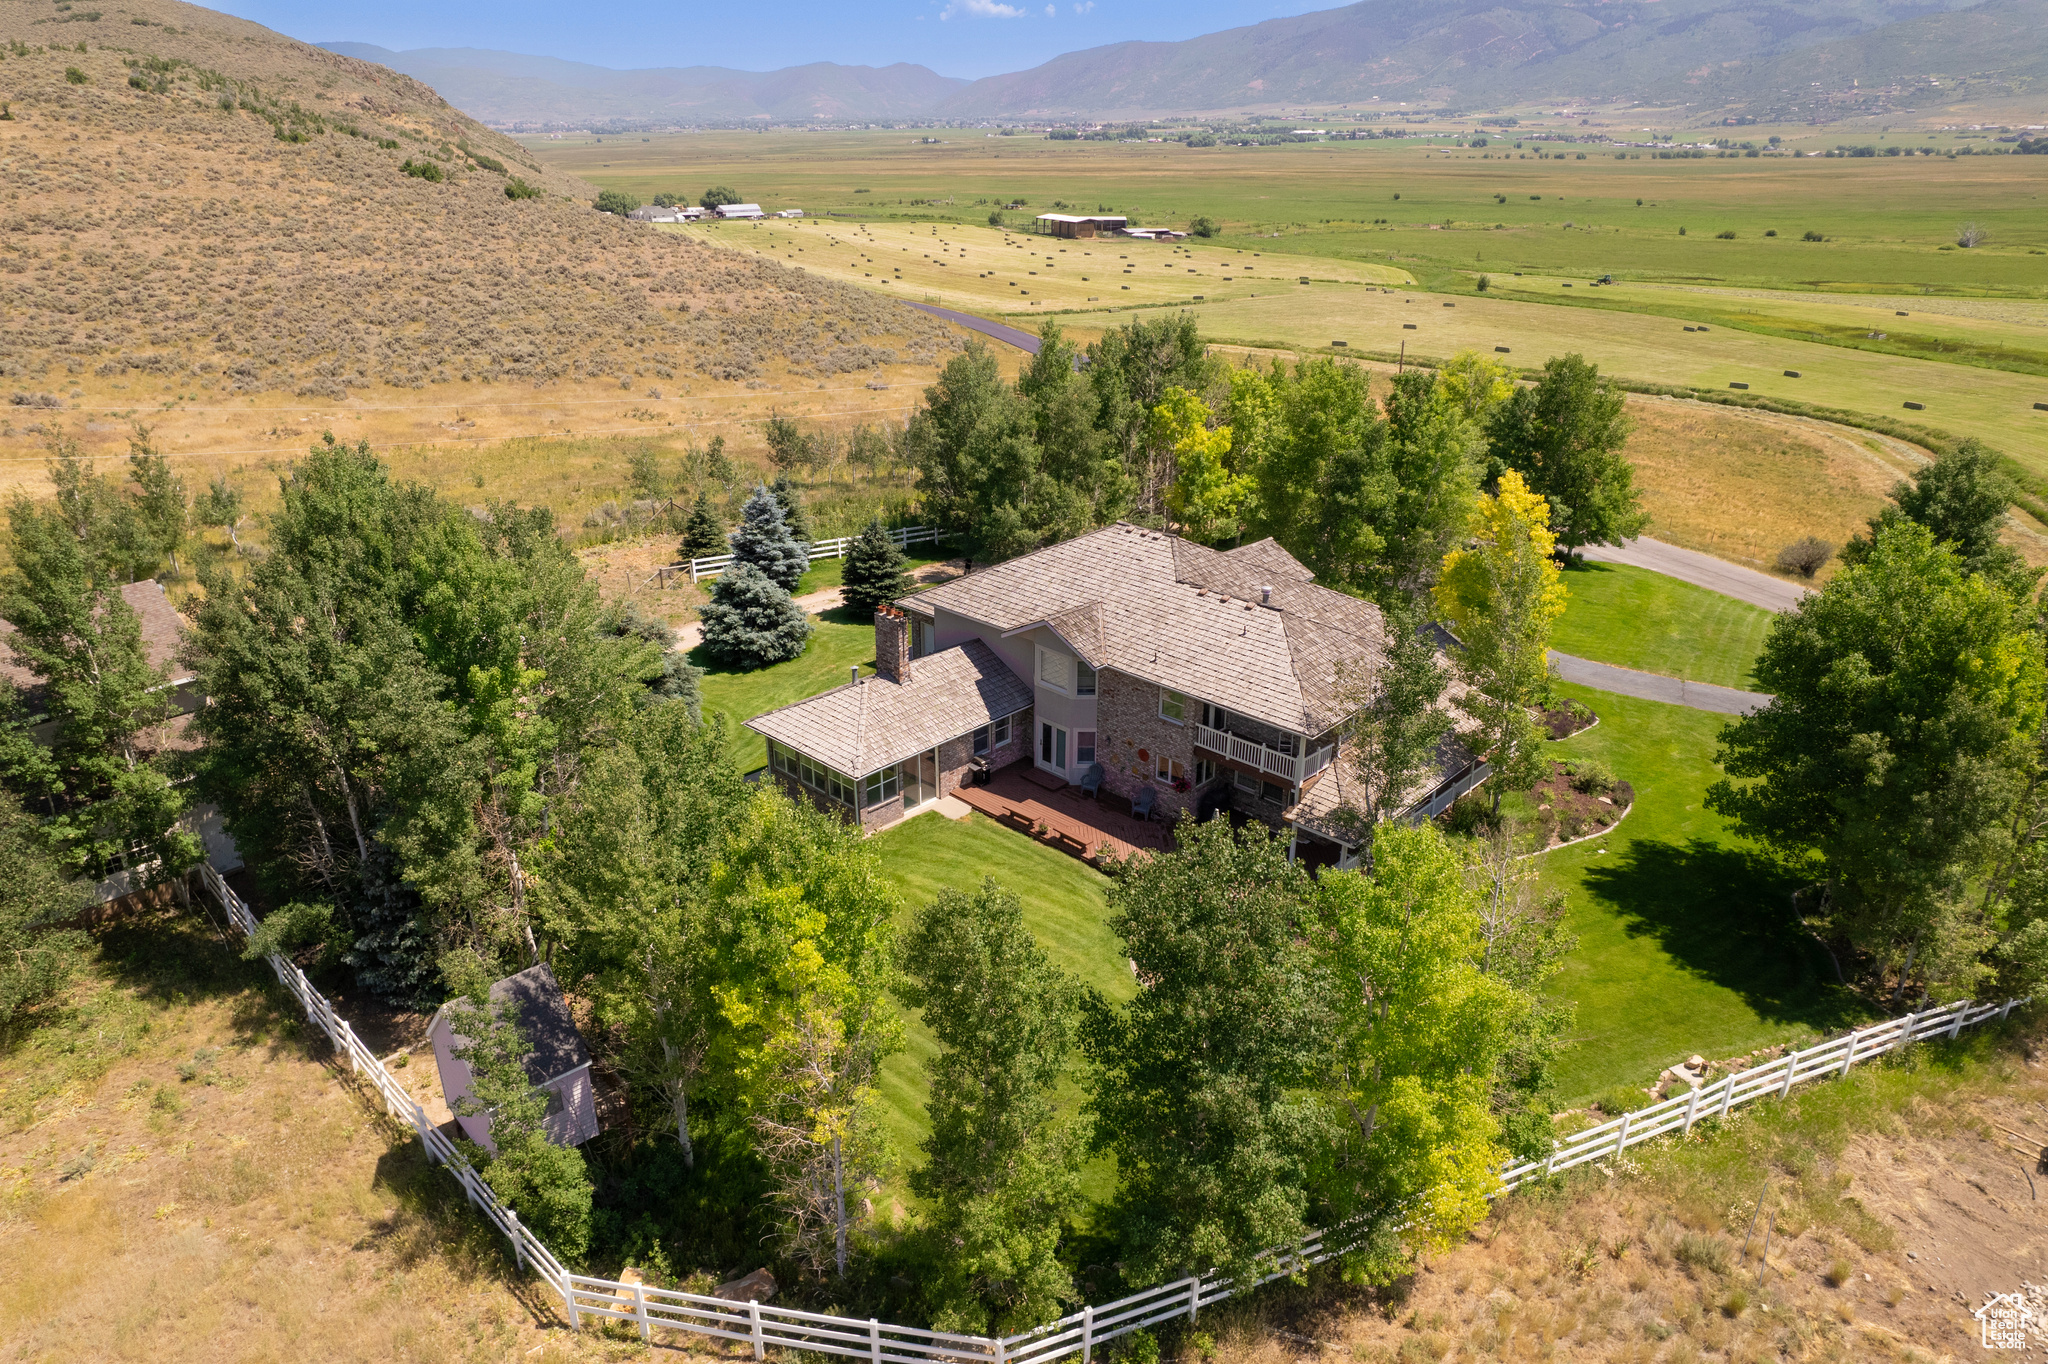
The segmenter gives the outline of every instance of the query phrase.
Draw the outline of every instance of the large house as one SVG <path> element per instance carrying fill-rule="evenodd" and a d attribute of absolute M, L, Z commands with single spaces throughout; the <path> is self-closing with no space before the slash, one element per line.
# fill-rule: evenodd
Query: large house
<path fill-rule="evenodd" d="M 1356 685 L 1384 656 L 1384 621 L 1377 606 L 1315 584 L 1313 574 L 1271 539 L 1221 552 L 1160 531 L 1119 523 L 925 590 L 876 615 L 877 674 L 746 722 L 767 740 L 772 777 L 792 792 L 878 829 L 957 789 L 978 768 L 1024 762 L 1079 784 L 1098 766 L 1101 790 L 1143 806 L 1170 822 L 1185 810 L 1203 819 L 1226 805 L 1292 832 L 1295 846 L 1319 863 L 1349 864 L 1358 842 L 1344 811 L 1348 778 L 1339 755 Z M 1452 742 L 1444 746 L 1437 776 L 1407 800 L 1410 816 L 1432 815 L 1484 777 L 1485 768 Z"/>

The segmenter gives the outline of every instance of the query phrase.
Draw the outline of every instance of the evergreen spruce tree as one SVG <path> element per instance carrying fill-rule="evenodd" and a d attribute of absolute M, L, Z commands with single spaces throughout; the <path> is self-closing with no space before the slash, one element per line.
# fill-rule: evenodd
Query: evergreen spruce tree
<path fill-rule="evenodd" d="M 792 535 L 807 544 L 815 538 L 803 505 L 801 489 L 784 473 L 779 473 L 769 490 L 781 508 Z"/>
<path fill-rule="evenodd" d="M 877 519 L 872 521 L 848 549 L 843 572 L 845 605 L 865 616 L 908 592 L 911 586 L 905 571 L 905 557 Z"/>
<path fill-rule="evenodd" d="M 730 536 L 731 551 L 737 562 L 754 566 L 786 593 L 794 590 L 808 566 L 808 545 L 791 530 L 778 499 L 768 487 L 758 485 L 743 509 L 741 525 Z"/>
<path fill-rule="evenodd" d="M 716 555 L 726 552 L 726 536 L 719 517 L 715 513 L 707 493 L 700 490 L 687 520 L 679 556 L 685 560 Z"/>
<path fill-rule="evenodd" d="M 742 668 L 761 667 L 802 656 L 813 628 L 787 592 L 753 564 L 742 561 L 735 564 L 716 581 L 710 602 L 700 609 L 704 647 L 713 657 Z"/>

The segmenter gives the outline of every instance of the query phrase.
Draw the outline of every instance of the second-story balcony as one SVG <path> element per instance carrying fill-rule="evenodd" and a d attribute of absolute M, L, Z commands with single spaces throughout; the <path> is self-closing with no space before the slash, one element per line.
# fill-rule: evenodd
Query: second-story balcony
<path fill-rule="evenodd" d="M 1198 723 L 1193 725 L 1196 747 L 1222 755 L 1231 761 L 1299 786 L 1318 773 L 1334 759 L 1336 752 L 1335 742 L 1316 747 L 1297 739 L 1295 752 L 1257 742 L 1225 730 Z"/>

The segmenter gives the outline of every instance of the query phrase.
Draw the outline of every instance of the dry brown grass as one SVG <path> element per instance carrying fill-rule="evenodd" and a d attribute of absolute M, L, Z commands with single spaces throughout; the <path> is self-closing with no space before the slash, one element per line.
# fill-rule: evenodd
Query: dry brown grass
<path fill-rule="evenodd" d="M 746 433 L 772 407 L 837 418 L 897 412 L 959 342 L 957 330 L 873 293 L 590 211 L 591 187 L 541 166 L 521 147 L 462 116 L 414 80 L 176 0 L 127 0 L 96 10 L 22 2 L 0 8 L 0 86 L 13 114 L 0 128 L 0 265 L 8 302 L 0 339 L 0 484 L 41 488 L 42 444 L 56 430 L 118 455 L 134 422 L 153 424 L 158 444 L 198 475 L 292 453 L 323 429 L 381 446 L 413 445 L 434 465 L 466 464 L 477 447 L 515 437 L 582 438 L 643 432 L 750 443 Z M 506 199 L 509 173 L 546 188 L 540 199 Z M 440 167 L 442 184 L 400 174 L 406 159 Z"/>

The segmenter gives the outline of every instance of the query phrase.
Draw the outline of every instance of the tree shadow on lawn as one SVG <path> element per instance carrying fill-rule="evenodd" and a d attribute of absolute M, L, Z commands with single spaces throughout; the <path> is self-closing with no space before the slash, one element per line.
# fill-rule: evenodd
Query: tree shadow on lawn
<path fill-rule="evenodd" d="M 1699 838 L 1680 843 L 1638 838 L 1615 856 L 1587 866 L 1583 883 L 1591 893 L 1618 912 L 1625 933 L 1652 937 L 1678 964 L 1738 996 L 1760 1018 L 1773 1024 L 1798 1023 L 1822 1033 L 1840 1031 L 1869 1017 L 1869 1009 L 1852 991 L 1838 983 L 1827 951 L 1795 920 L 1789 897 L 1798 882 L 1769 857 Z"/>

